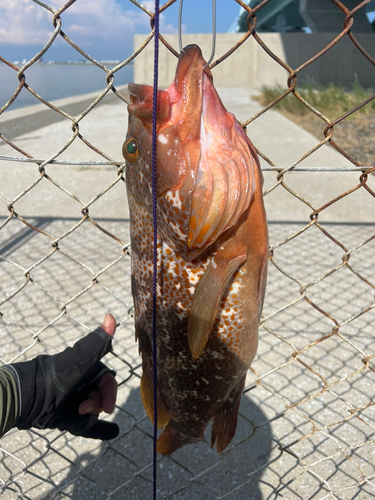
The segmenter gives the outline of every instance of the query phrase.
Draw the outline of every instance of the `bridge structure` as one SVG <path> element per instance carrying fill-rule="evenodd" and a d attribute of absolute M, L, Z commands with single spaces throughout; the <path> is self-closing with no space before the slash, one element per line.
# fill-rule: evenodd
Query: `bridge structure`
<path fill-rule="evenodd" d="M 273 0 L 260 9 L 257 13 L 257 31 L 266 32 L 277 32 L 281 33 L 296 32 L 317 33 L 328 33 L 341 31 L 344 19 L 343 12 L 332 2 L 325 0 Z M 355 24 L 354 31 L 357 33 L 373 33 L 375 29 L 375 20 L 372 18 L 372 25 L 367 14 L 375 12 L 375 0 L 373 0 L 366 6 L 366 10 L 361 8 L 355 15 Z M 248 29 L 246 24 L 247 12 L 242 8 L 230 31 L 238 32 L 246 32 Z M 350 10 L 358 5 L 358 0 L 345 0 L 345 6 Z M 253 8 L 260 4 L 262 0 L 247 0 L 248 5 Z"/>

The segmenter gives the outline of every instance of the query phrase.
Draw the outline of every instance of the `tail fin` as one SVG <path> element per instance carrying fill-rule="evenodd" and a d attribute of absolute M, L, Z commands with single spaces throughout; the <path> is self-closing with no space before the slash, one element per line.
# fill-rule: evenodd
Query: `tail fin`
<path fill-rule="evenodd" d="M 203 439 L 203 435 L 201 438 L 195 438 L 185 435 L 174 429 L 168 425 L 164 430 L 160 436 L 157 442 L 157 452 L 163 455 L 169 455 L 173 452 L 177 450 L 187 444 L 197 442 Z"/>

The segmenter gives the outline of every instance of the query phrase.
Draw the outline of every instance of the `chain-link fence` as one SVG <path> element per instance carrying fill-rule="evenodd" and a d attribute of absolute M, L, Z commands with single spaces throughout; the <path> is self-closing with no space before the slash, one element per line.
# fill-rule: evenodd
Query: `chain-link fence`
<path fill-rule="evenodd" d="M 346 36 L 371 66 L 375 62 L 352 34 L 357 12 L 370 2 L 360 2 L 351 12 L 339 0 L 331 0 L 342 13 L 344 30 L 323 50 L 294 70 L 276 56 L 256 32 L 256 13 L 272 0 L 264 0 L 253 10 L 236 0 L 248 13 L 248 30 L 231 50 L 211 63 L 212 71 L 251 37 L 287 72 L 286 91 L 263 110 L 251 97 L 251 89 L 219 89 L 225 105 L 242 121 L 262 158 L 271 247 L 267 294 L 261 323 L 258 355 L 248 374 L 235 439 L 221 455 L 210 449 L 209 439 L 158 459 L 158 494 L 160 498 L 301 499 L 363 499 L 375 496 L 374 334 L 375 330 L 375 196 L 374 167 L 361 165 L 335 142 L 335 127 L 374 99 L 375 95 L 333 121 L 301 99 L 296 87 L 300 73 Z M 122 93 L 115 86 L 117 73 L 134 59 L 152 38 L 152 31 L 133 55 L 110 70 L 76 45 L 63 31 L 64 14 L 75 1 L 71 0 L 57 11 L 43 2 L 33 0 L 37 7 L 50 13 L 54 32 L 43 48 L 22 67 L 0 58 L 14 73 L 16 91 L 0 110 L 7 111 L 23 92 L 30 92 L 62 120 L 14 137 L 1 131 L 0 238 L 0 360 L 7 363 L 61 350 L 97 326 L 106 312 L 113 312 L 119 323 L 112 353 L 105 362 L 117 371 L 120 388 L 114 419 L 121 427 L 119 438 L 105 444 L 54 431 L 10 431 L 1 441 L 0 483 L 3 499 L 97 499 L 150 498 L 152 489 L 152 426 L 146 416 L 138 393 L 141 368 L 133 331 L 127 208 L 121 147 L 126 128 L 126 107 Z M 103 72 L 103 89 L 85 109 L 75 114 L 46 100 L 28 82 L 28 71 L 58 39 L 62 39 Z M 271 108 L 291 93 L 322 120 L 322 140 L 317 140 Z M 151 11 L 134 0 L 132 2 L 153 19 Z M 170 0 L 161 8 L 162 12 L 176 2 Z"/>

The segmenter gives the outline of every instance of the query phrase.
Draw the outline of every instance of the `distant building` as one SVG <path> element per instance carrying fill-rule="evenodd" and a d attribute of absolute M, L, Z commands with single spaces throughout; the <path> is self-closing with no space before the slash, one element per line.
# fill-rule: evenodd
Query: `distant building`
<path fill-rule="evenodd" d="M 122 61 L 118 60 L 104 60 L 100 61 L 101 63 L 102 64 L 109 65 L 107 66 L 113 65 L 113 66 L 118 64 Z"/>
<path fill-rule="evenodd" d="M 286 33 L 290 32 L 323 33 L 335 33 L 343 30 L 343 24 L 344 14 L 334 3 L 329 0 L 273 0 L 260 9 L 256 14 L 257 20 L 257 32 L 273 32 Z M 371 2 L 355 13 L 354 31 L 357 33 L 373 33 L 375 28 L 374 22 L 371 24 L 369 19 L 366 14 L 371 13 L 375 11 L 375 0 L 371 0 Z M 231 31 L 238 32 L 246 32 L 248 28 L 246 24 L 247 12 L 242 8 L 240 13 L 232 27 Z M 345 0 L 344 4 L 350 10 L 358 5 L 359 0 Z M 247 0 L 247 4 L 252 8 L 256 7 L 263 0 Z"/>

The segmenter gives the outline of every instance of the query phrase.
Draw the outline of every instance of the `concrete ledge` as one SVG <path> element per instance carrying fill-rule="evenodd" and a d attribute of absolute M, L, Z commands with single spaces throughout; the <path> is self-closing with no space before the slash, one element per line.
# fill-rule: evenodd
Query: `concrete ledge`
<path fill-rule="evenodd" d="M 289 73 L 266 53 L 253 37 L 249 37 L 234 53 L 212 70 L 216 87 L 245 87 L 259 90 L 264 86 L 282 85 L 286 90 Z M 357 73 L 361 85 L 365 87 L 373 87 L 375 79 L 375 68 L 346 36 L 320 58 L 302 70 L 298 75 L 298 83 L 313 81 L 323 84 L 333 82 L 348 85 L 353 81 Z M 289 65 L 293 69 L 297 68 L 324 48 L 336 37 L 338 33 L 260 33 L 261 38 L 270 50 Z M 153 44 L 148 44 L 134 61 L 134 82 L 152 85 L 153 79 Z M 159 58 L 159 87 L 169 87 L 175 75 L 177 59 L 160 43 Z M 245 33 L 221 33 L 217 34 L 215 60 L 222 56 L 240 40 Z M 207 59 L 211 52 L 212 34 L 183 34 L 183 45 L 194 43 L 200 46 L 204 55 Z M 355 37 L 369 53 L 374 57 L 375 33 L 371 34 L 359 34 Z M 178 51 L 178 42 L 177 35 L 165 35 L 165 39 Z M 144 40 L 145 35 L 134 35 L 134 47 L 139 47 Z"/>
<path fill-rule="evenodd" d="M 9 140 L 18 136 L 65 119 L 66 118 L 42 103 L 37 105 L 20 108 L 14 110 L 6 111 L 0 116 L 0 133 Z M 79 116 L 99 95 L 100 91 L 96 91 L 86 94 L 50 101 L 54 106 L 74 117 Z M 98 105 L 107 104 L 113 104 L 118 102 L 118 97 L 112 92 L 108 92 Z M 119 92 L 124 95 L 127 91 L 127 85 L 123 85 L 116 87 Z"/>

